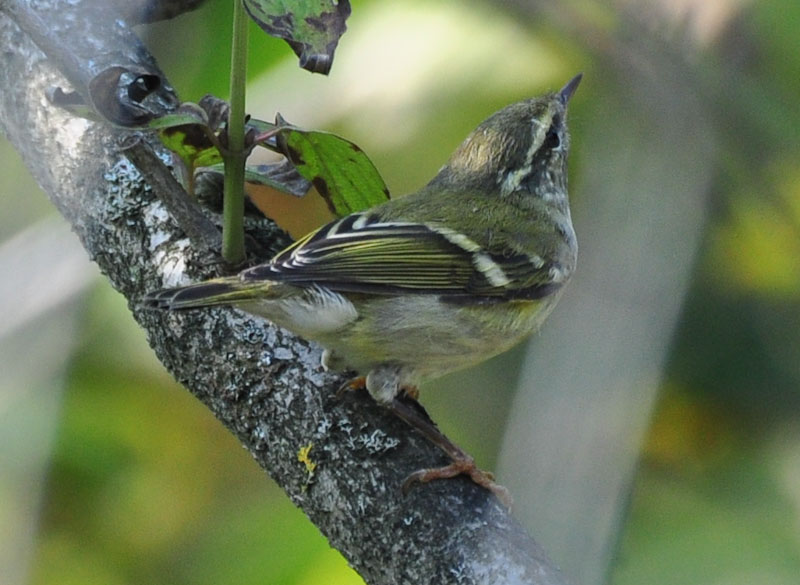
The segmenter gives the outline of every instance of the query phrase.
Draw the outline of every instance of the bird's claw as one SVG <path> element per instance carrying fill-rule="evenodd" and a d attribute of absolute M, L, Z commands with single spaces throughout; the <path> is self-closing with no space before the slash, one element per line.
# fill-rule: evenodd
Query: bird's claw
<path fill-rule="evenodd" d="M 488 490 L 496 496 L 506 508 L 511 509 L 513 503 L 513 499 L 508 489 L 494 481 L 496 477 L 491 473 L 479 469 L 471 458 L 465 458 L 455 460 L 447 466 L 436 468 L 428 468 L 419 470 L 409 475 L 405 480 L 402 487 L 403 493 L 407 494 L 415 483 L 425 483 L 439 479 L 447 479 L 462 475 L 466 475 L 476 484 Z"/>

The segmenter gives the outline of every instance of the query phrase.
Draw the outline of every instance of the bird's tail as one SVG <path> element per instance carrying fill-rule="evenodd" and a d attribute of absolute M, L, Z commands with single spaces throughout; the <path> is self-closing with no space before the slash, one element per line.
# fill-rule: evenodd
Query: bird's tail
<path fill-rule="evenodd" d="M 180 310 L 219 305 L 231 305 L 262 297 L 266 283 L 255 284 L 243 282 L 237 277 L 215 279 L 182 287 L 164 289 L 148 293 L 143 300 L 144 305 L 148 307 L 169 310 Z"/>

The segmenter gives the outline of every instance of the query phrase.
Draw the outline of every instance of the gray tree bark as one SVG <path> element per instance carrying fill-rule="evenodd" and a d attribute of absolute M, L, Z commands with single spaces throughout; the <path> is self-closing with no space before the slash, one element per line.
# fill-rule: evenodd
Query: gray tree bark
<path fill-rule="evenodd" d="M 0 128 L 21 154 L 30 171 L 75 231 L 89 254 L 119 292 L 127 298 L 133 316 L 147 332 L 152 347 L 167 369 L 213 412 L 357 570 L 370 584 L 476 583 L 550 585 L 564 583 L 560 572 L 492 495 L 463 478 L 432 483 L 402 494 L 399 488 L 407 474 L 419 468 L 447 463 L 435 447 L 370 401 L 365 393 L 350 393 L 339 401 L 332 396 L 344 379 L 319 370 L 319 349 L 270 324 L 227 309 L 170 314 L 145 310 L 139 302 L 145 292 L 167 285 L 214 275 L 217 218 L 187 203 L 165 166 L 151 152 L 150 138 L 107 124 L 75 118 L 45 98 L 55 88 L 72 88 L 86 98 L 95 76 L 114 67 L 164 76 L 134 34 L 112 11 L 65 0 L 0 1 L 0 80 Z M 249 223 L 249 234 L 269 251 L 285 243 L 285 236 L 265 219 Z M 166 82 L 150 99 L 149 109 L 168 110 L 177 100 Z M 307 457 L 317 466 L 312 470 L 297 458 L 301 449 L 311 447 Z"/>

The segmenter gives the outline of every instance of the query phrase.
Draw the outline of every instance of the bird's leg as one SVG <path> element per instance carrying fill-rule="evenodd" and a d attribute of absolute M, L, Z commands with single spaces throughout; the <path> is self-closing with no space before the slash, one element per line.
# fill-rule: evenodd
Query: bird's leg
<path fill-rule="evenodd" d="M 412 393 L 406 392 L 406 396 L 396 398 L 386 405 L 388 409 L 401 419 L 424 435 L 430 441 L 451 458 L 452 463 L 444 467 L 421 469 L 408 476 L 404 482 L 403 487 L 404 494 L 417 482 L 424 483 L 438 479 L 452 478 L 458 475 L 466 475 L 475 483 L 487 489 L 497 496 L 506 507 L 511 508 L 512 500 L 509 490 L 495 482 L 493 474 L 479 469 L 476 465 L 473 458 L 450 440 L 440 431 L 424 409 L 415 399 L 416 392 Z"/>
<path fill-rule="evenodd" d="M 403 386 L 393 399 L 380 403 L 396 416 L 418 431 L 432 443 L 443 451 L 452 461 L 449 465 L 438 468 L 426 468 L 414 472 L 407 477 L 403 484 L 403 492 L 407 493 L 415 483 L 425 483 L 438 479 L 446 479 L 466 474 L 474 483 L 489 490 L 509 509 L 513 503 L 509 490 L 495 482 L 493 474 L 477 468 L 473 458 L 444 435 L 417 401 L 419 393 L 415 386 Z M 338 400 L 348 391 L 367 389 L 367 378 L 362 375 L 345 382 L 338 390 L 336 396 Z"/>
<path fill-rule="evenodd" d="M 415 387 L 407 387 L 402 389 L 403 396 L 407 397 L 415 402 L 421 408 L 418 402 L 419 396 L 419 392 L 418 388 L 414 386 Z M 427 417 L 427 413 L 422 409 L 425 414 Z"/>
<path fill-rule="evenodd" d="M 334 396 L 338 399 L 341 399 L 346 392 L 357 390 L 367 390 L 367 380 L 366 376 L 358 376 L 351 379 L 341 385 Z M 415 387 L 407 387 L 400 390 L 403 395 L 408 397 L 415 401 L 419 399 L 419 390 Z"/>
<path fill-rule="evenodd" d="M 340 400 L 348 391 L 362 390 L 366 390 L 366 376 L 357 376 L 341 385 L 335 394 L 335 399 Z"/>

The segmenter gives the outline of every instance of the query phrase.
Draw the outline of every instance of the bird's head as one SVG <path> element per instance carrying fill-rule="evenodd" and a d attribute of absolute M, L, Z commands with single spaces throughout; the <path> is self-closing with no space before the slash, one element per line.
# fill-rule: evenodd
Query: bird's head
<path fill-rule="evenodd" d="M 566 194 L 566 161 L 569 149 L 569 136 L 566 123 L 567 104 L 583 76 L 579 73 L 559 91 L 512 104 L 493 114 L 483 122 L 463 141 L 430 185 L 451 190 L 478 190 L 497 193 L 501 196 L 529 194 L 544 198 Z"/>

